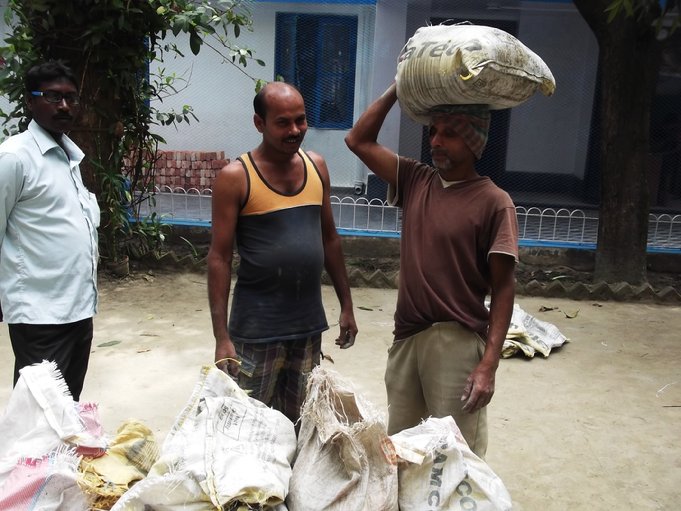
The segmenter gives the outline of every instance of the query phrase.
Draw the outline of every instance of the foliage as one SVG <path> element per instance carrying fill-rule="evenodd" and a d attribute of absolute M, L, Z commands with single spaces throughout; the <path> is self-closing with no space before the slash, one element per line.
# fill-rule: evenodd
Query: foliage
<path fill-rule="evenodd" d="M 81 167 L 86 185 L 97 193 L 102 213 L 100 234 L 102 255 L 115 261 L 123 252 L 156 248 L 163 239 L 163 227 L 157 217 L 141 218 L 140 207 L 145 201 L 153 200 L 154 171 L 159 143 L 165 142 L 154 130 L 154 126 L 186 124 L 197 120 L 190 105 L 184 105 L 181 110 L 160 110 L 164 99 L 177 92 L 184 82 L 174 74 L 167 74 L 161 64 L 153 67 L 159 71 L 152 73 L 150 63 L 161 63 L 168 57 L 184 56 L 176 42 L 180 36 L 188 37 L 190 51 L 196 56 L 204 46 L 219 55 L 222 62 L 234 67 L 256 82 L 256 90 L 263 82 L 250 77 L 244 69 L 251 61 L 264 66 L 262 61 L 254 58 L 251 49 L 236 46 L 233 41 L 244 30 L 252 30 L 251 15 L 241 0 L 24 0 L 9 0 L 4 19 L 11 30 L 0 50 L 0 91 L 12 102 L 14 110 L 0 113 L 5 120 L 3 134 L 7 136 L 24 129 L 29 120 L 23 99 L 23 77 L 26 70 L 38 61 L 49 59 L 61 59 L 71 66 L 79 80 L 83 114 L 79 127 L 69 134 L 84 151 L 88 160 Z"/>
<path fill-rule="evenodd" d="M 676 10 L 681 6 L 680 0 L 666 0 L 662 1 L 642 0 L 612 0 L 610 4 L 606 9 L 608 23 L 611 23 L 617 16 L 622 15 L 631 18 L 635 18 L 637 22 L 647 23 L 649 20 L 653 20 L 653 24 L 659 34 L 663 31 L 665 23 L 665 18 Z M 681 15 L 671 19 L 670 25 L 667 30 L 668 35 L 672 35 L 681 24 Z"/>

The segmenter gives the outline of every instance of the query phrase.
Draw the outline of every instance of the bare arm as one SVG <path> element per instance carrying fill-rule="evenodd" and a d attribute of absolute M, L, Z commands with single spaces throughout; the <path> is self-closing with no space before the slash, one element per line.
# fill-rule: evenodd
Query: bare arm
<path fill-rule="evenodd" d="M 484 407 L 491 401 L 495 388 L 495 374 L 498 367 L 504 342 L 509 326 L 512 314 L 515 294 L 515 286 L 514 277 L 515 261 L 512 256 L 493 252 L 489 257 L 491 276 L 491 297 L 489 326 L 485 350 L 481 360 L 469 377 L 461 400 L 465 402 L 463 410 L 469 412 L 474 412 Z"/>
<path fill-rule="evenodd" d="M 341 312 L 339 320 L 339 336 L 335 342 L 342 348 L 348 348 L 352 346 L 358 331 L 355 320 L 350 288 L 342 250 L 341 239 L 337 232 L 330 203 L 330 180 L 327 166 L 323 158 L 316 153 L 308 152 L 319 170 L 323 182 L 324 192 L 321 214 L 322 237 L 324 249 L 324 262 L 325 268 L 331 279 L 340 304 Z"/>
<path fill-rule="evenodd" d="M 374 101 L 360 117 L 345 138 L 346 143 L 350 150 L 356 154 L 372 172 L 391 185 L 397 185 L 397 155 L 393 151 L 377 142 L 378 135 L 388 113 L 397 100 L 396 85 L 394 82 L 378 99 Z"/>
<path fill-rule="evenodd" d="M 216 341 L 215 354 L 215 362 L 227 358 L 236 359 L 236 353 L 227 328 L 227 311 L 231 280 L 231 268 L 236 227 L 241 201 L 245 194 L 246 185 L 245 174 L 239 161 L 229 164 L 220 171 L 213 185 L 212 202 L 212 238 L 207 258 L 208 274 L 208 296 L 214 336 Z M 227 364 L 219 364 L 220 368 L 234 374 L 238 374 L 238 365 L 232 361 Z"/>

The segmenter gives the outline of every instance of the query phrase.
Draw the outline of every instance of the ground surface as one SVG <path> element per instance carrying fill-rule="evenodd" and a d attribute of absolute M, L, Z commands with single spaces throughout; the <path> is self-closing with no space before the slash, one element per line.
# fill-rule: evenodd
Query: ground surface
<path fill-rule="evenodd" d="M 517 303 L 528 312 L 559 327 L 572 341 L 546 358 L 502 360 L 497 376 L 497 392 L 489 408 L 490 440 L 487 462 L 505 483 L 514 500 L 514 509 L 522 511 L 605 510 L 677 510 L 681 499 L 681 444 L 679 440 L 681 409 L 681 306 L 582 301 L 518 296 Z M 91 363 L 82 400 L 98 402 L 104 428 L 112 434 L 122 421 L 133 416 L 151 427 L 161 442 L 191 392 L 201 366 L 212 362 L 213 344 L 206 294 L 205 273 L 162 272 L 151 275 L 139 273 L 121 281 L 102 277 L 100 312 L 95 321 L 95 335 Z M 378 406 L 385 408 L 383 373 L 387 349 L 391 341 L 392 314 L 396 296 L 396 290 L 357 288 L 353 293 L 360 334 L 353 349 L 340 351 L 333 344 L 336 326 L 324 335 L 324 350 L 336 363 L 323 362 L 354 382 L 359 392 Z M 5 324 L 0 325 L 0 375 L 5 384 L 0 386 L 0 410 L 9 399 L 12 357 Z M 329 322 L 335 323 L 339 311 L 331 287 L 323 287 Z M 552 310 L 540 313 L 541 306 Z"/>

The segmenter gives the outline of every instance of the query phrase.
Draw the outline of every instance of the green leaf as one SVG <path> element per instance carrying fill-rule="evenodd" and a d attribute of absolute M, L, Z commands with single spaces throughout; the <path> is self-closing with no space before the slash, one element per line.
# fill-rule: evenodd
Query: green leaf
<path fill-rule="evenodd" d="M 193 30 L 190 34 L 190 48 L 192 52 L 194 55 L 198 55 L 200 51 L 201 46 L 203 42 L 200 36 L 194 31 Z"/>
<path fill-rule="evenodd" d="M 116 345 L 121 343 L 121 341 L 117 340 L 113 340 L 111 341 L 105 342 L 98 345 L 96 346 L 101 347 L 108 347 Z"/>

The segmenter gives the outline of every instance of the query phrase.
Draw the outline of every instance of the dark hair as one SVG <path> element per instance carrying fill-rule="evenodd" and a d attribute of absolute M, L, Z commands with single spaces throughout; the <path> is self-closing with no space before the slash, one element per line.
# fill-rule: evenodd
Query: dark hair
<path fill-rule="evenodd" d="M 42 83 L 55 80 L 62 78 L 71 81 L 77 89 L 79 88 L 76 78 L 72 70 L 62 60 L 51 60 L 32 66 L 26 73 L 24 80 L 25 90 L 30 93 L 31 91 L 38 90 Z"/>
<path fill-rule="evenodd" d="M 267 111 L 267 104 L 266 97 L 268 93 L 267 88 L 272 84 L 281 84 L 291 88 L 301 94 L 299 89 L 294 85 L 286 82 L 280 81 L 275 81 L 273 82 L 269 82 L 263 86 L 260 90 L 255 96 L 253 100 L 253 106 L 255 114 L 259 116 L 261 119 L 265 120 L 266 115 Z"/>
<path fill-rule="evenodd" d="M 266 104 L 264 96 L 265 96 L 265 91 L 267 84 L 262 87 L 254 97 L 253 102 L 254 113 L 264 120 L 266 115 Z"/>

